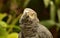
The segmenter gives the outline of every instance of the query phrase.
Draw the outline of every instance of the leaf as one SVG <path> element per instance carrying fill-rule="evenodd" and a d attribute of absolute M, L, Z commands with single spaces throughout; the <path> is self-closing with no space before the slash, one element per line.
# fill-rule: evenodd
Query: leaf
<path fill-rule="evenodd" d="M 50 19 L 53 21 L 55 21 L 56 12 L 56 8 L 53 2 L 54 1 L 50 1 Z"/>
<path fill-rule="evenodd" d="M 18 38 L 18 33 L 12 33 L 8 35 L 8 38 Z"/>
<path fill-rule="evenodd" d="M 60 9 L 58 9 L 57 12 L 58 20 L 60 24 Z"/>
<path fill-rule="evenodd" d="M 47 6 L 48 8 L 48 6 L 50 2 L 50 0 L 43 0 L 46 8 Z"/>
<path fill-rule="evenodd" d="M 8 34 L 6 30 L 1 27 L 3 26 L 0 26 L 0 38 L 7 38 L 7 34 Z"/>
<path fill-rule="evenodd" d="M 1 20 L 8 15 L 5 13 L 0 13 L 0 20 Z"/>
<path fill-rule="evenodd" d="M 3 26 L 1 27 L 6 28 L 7 27 L 7 23 L 3 22 L 5 21 L 0 21 L 0 26 Z"/>
<path fill-rule="evenodd" d="M 26 7 L 31 0 L 25 0 L 23 7 Z"/>
<path fill-rule="evenodd" d="M 11 31 L 15 32 L 19 32 L 21 29 L 19 26 L 15 25 L 13 26 L 12 24 L 13 28 L 12 29 L 10 25 L 8 25 L 7 28 L 9 29 L 8 32 L 12 32 Z"/>
<path fill-rule="evenodd" d="M 55 23 L 55 22 L 51 20 L 43 20 L 45 21 L 41 21 L 40 23 L 47 27 L 49 30 Z"/>
<path fill-rule="evenodd" d="M 55 4 L 58 5 L 60 4 L 60 0 L 55 0 Z"/>

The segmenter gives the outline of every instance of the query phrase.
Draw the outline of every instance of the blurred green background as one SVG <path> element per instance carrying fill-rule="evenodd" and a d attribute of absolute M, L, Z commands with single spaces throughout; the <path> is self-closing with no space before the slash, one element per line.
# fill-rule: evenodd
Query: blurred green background
<path fill-rule="evenodd" d="M 0 0 L 0 38 L 18 38 L 18 33 L 20 32 L 19 21 L 20 18 L 22 14 L 24 9 L 27 8 L 31 8 L 36 11 L 41 24 L 43 24 L 43 25 L 47 27 L 45 28 L 48 28 L 52 34 L 54 38 L 59 38 L 60 36 L 60 0 Z"/>

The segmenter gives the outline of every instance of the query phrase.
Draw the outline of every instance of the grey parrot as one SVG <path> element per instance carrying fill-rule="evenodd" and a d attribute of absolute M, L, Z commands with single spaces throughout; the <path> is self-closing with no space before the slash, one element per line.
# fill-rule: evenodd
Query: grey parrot
<path fill-rule="evenodd" d="M 52 34 L 51 33 L 46 27 L 41 24 L 40 24 L 39 20 L 37 16 L 37 14 L 33 9 L 29 8 L 25 8 L 21 17 L 19 21 L 21 30 L 18 36 L 18 38 L 53 38 Z"/>

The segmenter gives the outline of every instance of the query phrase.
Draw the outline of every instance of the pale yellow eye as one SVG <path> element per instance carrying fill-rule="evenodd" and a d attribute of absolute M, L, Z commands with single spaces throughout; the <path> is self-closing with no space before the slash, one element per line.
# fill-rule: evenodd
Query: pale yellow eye
<path fill-rule="evenodd" d="M 33 19 L 35 18 L 34 14 L 29 15 L 30 18 Z"/>
<path fill-rule="evenodd" d="M 34 14 L 29 15 L 32 16 L 34 16 Z"/>

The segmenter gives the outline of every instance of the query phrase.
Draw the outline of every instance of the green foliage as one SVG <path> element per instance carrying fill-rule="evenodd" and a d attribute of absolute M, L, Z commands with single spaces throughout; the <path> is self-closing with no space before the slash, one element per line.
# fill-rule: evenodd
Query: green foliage
<path fill-rule="evenodd" d="M 53 25 L 54 27 L 55 23 L 55 22 L 51 20 L 44 20 L 40 22 L 41 24 L 45 25 L 48 29 L 52 28 Z"/>
<path fill-rule="evenodd" d="M 18 32 L 20 32 L 19 22 L 18 22 L 22 14 L 21 14 L 23 9 L 26 8 L 29 3 L 31 3 L 31 7 L 35 8 L 33 6 L 35 6 L 35 5 L 32 5 L 34 3 L 34 4 L 36 3 L 38 5 L 38 3 L 37 0 L 33 0 L 32 2 L 31 0 L 9 0 L 9 1 L 7 1 L 6 6 L 5 6 L 5 4 L 3 4 L 3 2 L 2 3 L 3 6 L 2 6 L 2 8 L 0 7 L 0 12 L 3 7 L 3 10 L 2 11 L 7 9 L 9 9 L 9 10 L 6 11 L 10 11 L 6 13 L 4 12 L 4 13 L 0 13 L 0 38 L 18 38 Z M 60 0 L 55 0 L 53 1 L 53 0 L 43 0 L 46 9 L 50 5 L 50 10 L 49 11 L 50 11 L 50 20 L 44 20 L 40 22 L 41 24 L 45 25 L 49 29 L 52 28 L 52 26 L 56 25 L 57 26 L 57 28 L 56 27 L 57 31 L 60 29 L 60 8 L 59 8 L 59 5 L 60 5 Z M 56 23 L 56 14 L 57 14 L 58 19 Z M 3 21 L 3 19 L 8 19 L 6 21 Z M 37 9 L 39 6 L 36 6 Z M 6 8 L 7 6 L 8 8 Z M 19 10 L 18 8 L 20 8 Z M 7 18 L 4 18 L 7 17 Z M 40 5 L 40 4 L 39 4 Z M 30 6 L 29 6 L 30 7 Z M 4 8 L 5 7 L 5 8 Z M 9 8 L 10 8 L 10 9 Z M 16 24 L 17 23 L 17 24 Z"/>
<path fill-rule="evenodd" d="M 0 26 L 0 38 L 7 38 L 7 34 L 8 34 L 6 30 L 2 28 L 4 27 Z"/>
<path fill-rule="evenodd" d="M 18 38 L 18 33 L 12 33 L 10 34 L 9 34 L 7 38 Z"/>
<path fill-rule="evenodd" d="M 8 15 L 6 13 L 2 14 L 4 13 L 0 13 L 0 21 L 5 17 Z"/>
<path fill-rule="evenodd" d="M 45 7 L 49 7 L 48 6 L 51 0 L 43 0 L 44 2 Z"/>
<path fill-rule="evenodd" d="M 47 8 L 49 4 L 50 6 L 50 20 L 44 20 L 40 22 L 47 27 L 49 30 L 52 26 L 56 25 L 58 27 L 56 28 L 58 32 L 60 28 L 60 10 L 59 6 L 60 4 L 60 0 L 53 0 L 55 1 L 49 0 L 44 0 L 45 7 Z M 57 21 L 59 22 L 56 22 L 56 15 L 57 13 L 58 20 Z M 54 2 L 55 2 L 55 3 L 54 4 Z"/>
<path fill-rule="evenodd" d="M 1 26 L 5 29 L 7 27 L 7 23 L 3 22 L 5 21 L 0 21 L 0 26 Z"/>

